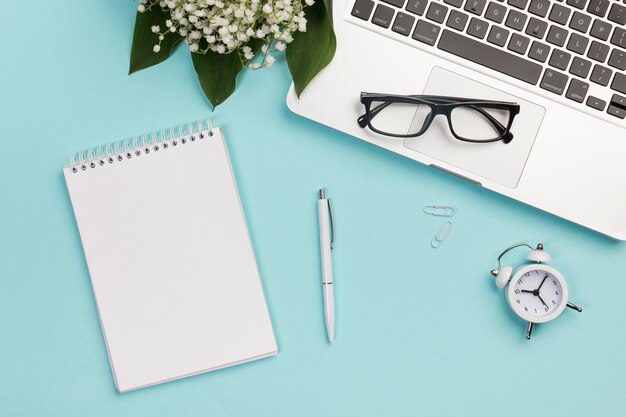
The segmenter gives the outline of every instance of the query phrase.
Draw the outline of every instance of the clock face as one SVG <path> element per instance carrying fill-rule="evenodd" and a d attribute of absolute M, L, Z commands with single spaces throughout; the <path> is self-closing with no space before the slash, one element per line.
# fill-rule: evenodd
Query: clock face
<path fill-rule="evenodd" d="M 542 323 L 556 318 L 563 310 L 567 302 L 567 286 L 561 274 L 553 268 L 539 264 L 525 267 L 518 271 L 511 280 L 507 293 L 507 298 L 510 306 L 515 313 L 525 320 L 535 323 Z"/>

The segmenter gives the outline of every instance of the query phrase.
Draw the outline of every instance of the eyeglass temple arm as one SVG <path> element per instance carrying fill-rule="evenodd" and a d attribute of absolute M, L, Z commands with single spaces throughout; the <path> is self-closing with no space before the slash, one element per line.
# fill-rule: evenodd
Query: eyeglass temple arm
<path fill-rule="evenodd" d="M 375 107 L 370 110 L 370 118 L 372 119 L 379 113 L 387 107 L 393 103 L 394 102 L 385 102 Z M 358 123 L 361 128 L 365 128 L 367 125 L 367 113 L 363 113 L 358 119 Z"/>
<path fill-rule="evenodd" d="M 475 106 L 470 106 L 481 114 L 497 129 L 500 134 L 504 133 L 507 129 L 496 119 L 483 109 L 479 107 Z M 394 102 L 385 102 L 375 107 L 370 110 L 370 119 L 372 119 L 379 113 Z M 364 113 L 357 120 L 360 127 L 363 128 L 367 126 L 366 113 Z M 512 141 L 513 137 L 512 132 L 508 131 L 502 138 L 503 142 L 508 144 Z"/>

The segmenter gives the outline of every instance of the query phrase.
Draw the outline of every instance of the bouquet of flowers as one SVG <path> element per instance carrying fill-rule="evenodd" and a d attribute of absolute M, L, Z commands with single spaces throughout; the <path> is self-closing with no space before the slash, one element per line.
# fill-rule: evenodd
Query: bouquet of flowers
<path fill-rule="evenodd" d="M 336 40 L 332 25 L 332 0 L 140 0 L 136 18 L 130 61 L 130 74 L 165 61 L 181 41 L 185 41 L 191 53 L 194 67 L 204 93 L 213 106 L 221 104 L 234 92 L 238 72 L 247 67 L 254 69 L 271 67 L 275 61 L 275 54 L 285 52 L 287 61 L 298 97 L 309 83 L 333 58 L 336 47 Z"/>

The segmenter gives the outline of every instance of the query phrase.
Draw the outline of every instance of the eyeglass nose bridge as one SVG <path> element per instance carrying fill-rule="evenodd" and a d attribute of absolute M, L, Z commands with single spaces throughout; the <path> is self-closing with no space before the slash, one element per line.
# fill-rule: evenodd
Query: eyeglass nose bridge
<path fill-rule="evenodd" d="M 422 127 L 419 132 L 420 135 L 424 133 L 427 129 L 428 130 L 434 119 L 439 115 L 443 115 L 447 118 L 448 125 L 450 128 L 450 123 L 449 112 L 442 106 L 430 106 L 427 104 L 419 104 L 421 105 L 429 107 L 429 112 L 424 121 Z"/>

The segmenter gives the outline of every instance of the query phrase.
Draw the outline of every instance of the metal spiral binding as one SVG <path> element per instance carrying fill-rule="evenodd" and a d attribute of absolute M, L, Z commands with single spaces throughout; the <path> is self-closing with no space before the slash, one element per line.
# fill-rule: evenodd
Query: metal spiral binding
<path fill-rule="evenodd" d="M 213 128 L 209 119 L 191 123 L 183 124 L 176 127 L 134 137 L 120 141 L 87 149 L 71 155 L 69 165 L 74 173 L 119 162 L 153 152 L 157 152 L 181 145 L 186 145 L 187 143 L 213 136 Z"/>

